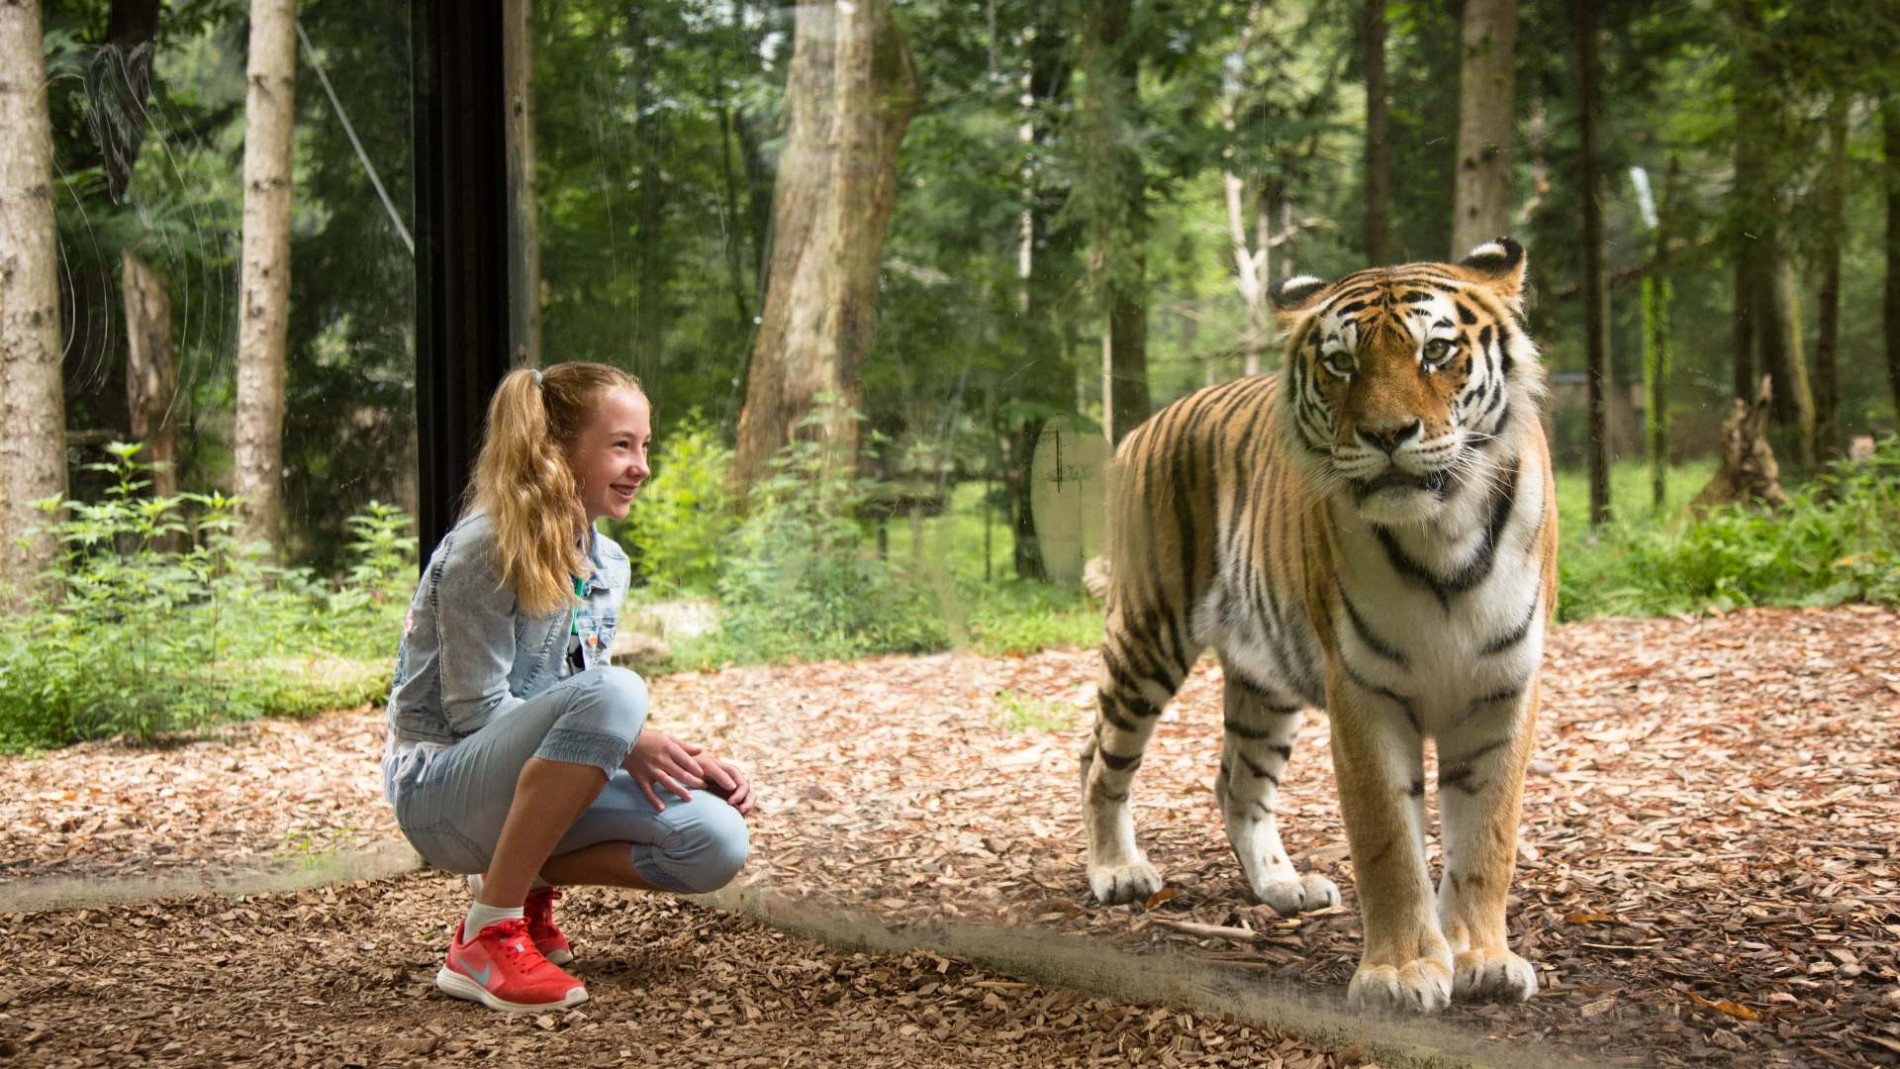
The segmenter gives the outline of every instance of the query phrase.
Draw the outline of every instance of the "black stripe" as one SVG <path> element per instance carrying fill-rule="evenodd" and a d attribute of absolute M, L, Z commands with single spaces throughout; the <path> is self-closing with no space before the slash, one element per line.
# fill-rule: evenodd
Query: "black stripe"
<path fill-rule="evenodd" d="M 1445 610 L 1449 612 L 1450 597 L 1470 590 L 1488 577 L 1494 565 L 1499 541 L 1511 515 L 1521 474 L 1521 460 L 1513 463 L 1510 481 L 1494 496 L 1491 514 L 1480 545 L 1471 560 L 1449 577 L 1440 577 L 1408 555 L 1388 527 L 1375 526 L 1375 533 L 1392 567 L 1402 578 L 1430 589 Z"/>
<path fill-rule="evenodd" d="M 1236 754 L 1252 775 L 1256 778 L 1265 780 L 1277 787 L 1281 784 L 1278 777 L 1256 762 L 1236 750 Z"/>
<path fill-rule="evenodd" d="M 1464 768 L 1469 766 L 1481 757 L 1494 751 L 1508 743 L 1509 739 L 1500 739 L 1486 744 L 1469 754 L 1453 763 L 1453 768 Z"/>
<path fill-rule="evenodd" d="M 1541 590 L 1532 600 L 1524 617 L 1510 632 L 1486 644 L 1480 651 L 1482 655 L 1494 655 L 1510 649 L 1525 638 L 1535 621 L 1541 601 Z"/>
<path fill-rule="evenodd" d="M 1226 733 L 1245 740 L 1260 740 L 1273 737 L 1276 733 L 1270 729 L 1260 729 L 1247 727 L 1235 719 L 1229 717 L 1224 719 L 1223 726 Z"/>
<path fill-rule="evenodd" d="M 1364 679 L 1342 660 L 1341 665 L 1349 679 L 1359 687 L 1376 695 L 1384 697 L 1398 705 L 1407 718 L 1408 722 L 1416 734 L 1423 734 L 1411 698 L 1385 687 L 1374 684 Z"/>
<path fill-rule="evenodd" d="M 1362 643 L 1376 654 L 1395 663 L 1401 668 L 1409 669 L 1409 661 L 1404 653 L 1377 637 L 1346 594 L 1342 586 L 1340 590 L 1341 601 L 1345 608 L 1351 625 Z"/>
<path fill-rule="evenodd" d="M 1266 711 L 1280 715 L 1286 715 L 1301 712 L 1304 706 L 1279 704 L 1272 700 L 1277 696 L 1264 686 L 1242 675 L 1226 670 L 1225 678 L 1250 694 L 1261 699 L 1265 704 Z"/>
<path fill-rule="evenodd" d="M 1515 699 L 1522 695 L 1526 685 L 1522 682 L 1483 696 L 1470 700 L 1467 715 L 1474 714 L 1487 706 Z"/>
<path fill-rule="evenodd" d="M 1476 794 L 1482 788 L 1482 784 L 1472 785 L 1470 780 L 1474 773 L 1468 766 L 1449 772 L 1441 772 L 1438 780 L 1440 792 L 1449 787 L 1456 787 L 1468 794 Z"/>
<path fill-rule="evenodd" d="M 1120 731 L 1127 733 L 1138 733 L 1140 727 L 1135 723 L 1127 719 L 1114 709 L 1110 702 L 1105 697 L 1100 703 L 1100 712 L 1103 719 Z"/>
<path fill-rule="evenodd" d="M 1126 771 L 1138 766 L 1142 760 L 1142 755 L 1123 756 L 1112 753 L 1105 748 L 1098 750 L 1098 755 L 1107 767 L 1114 771 Z"/>

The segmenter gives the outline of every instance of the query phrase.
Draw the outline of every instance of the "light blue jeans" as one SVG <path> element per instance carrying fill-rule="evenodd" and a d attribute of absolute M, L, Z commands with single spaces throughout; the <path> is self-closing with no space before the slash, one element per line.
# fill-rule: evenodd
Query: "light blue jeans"
<path fill-rule="evenodd" d="M 445 749 L 395 784 L 395 810 L 400 829 L 428 864 L 456 873 L 486 872 L 508 814 L 520 772 L 531 757 L 595 766 L 609 776 L 599 796 L 572 824 L 551 853 L 559 855 L 605 842 L 628 842 L 635 870 L 653 885 L 682 893 L 706 893 L 722 887 L 742 869 L 750 846 L 742 816 L 718 795 L 694 789 L 689 803 L 660 790 L 666 809 L 657 812 L 620 764 L 641 733 L 648 713 L 645 681 L 628 669 L 602 665 L 560 681 Z"/>

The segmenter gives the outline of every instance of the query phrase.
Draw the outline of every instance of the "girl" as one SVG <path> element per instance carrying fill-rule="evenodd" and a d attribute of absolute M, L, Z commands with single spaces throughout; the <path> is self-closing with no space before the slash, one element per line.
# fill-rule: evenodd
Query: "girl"
<path fill-rule="evenodd" d="M 607 663 L 618 611 L 631 579 L 628 557 L 593 525 L 602 516 L 623 518 L 648 472 L 649 406 L 635 379 L 614 368 L 589 362 L 507 374 L 489 406 L 483 443 L 461 518 L 435 549 L 410 606 L 395 672 L 383 769 L 385 791 L 406 837 L 428 863 L 467 875 L 476 898 L 454 936 L 435 982 L 443 992 L 502 1010 L 529 1011 L 573 1006 L 588 997 L 582 984 L 560 968 L 573 954 L 551 915 L 558 885 L 593 884 L 685 893 L 711 892 L 731 880 L 746 860 L 752 793 L 740 769 L 703 749 L 646 726 L 647 692 L 638 674 Z"/>

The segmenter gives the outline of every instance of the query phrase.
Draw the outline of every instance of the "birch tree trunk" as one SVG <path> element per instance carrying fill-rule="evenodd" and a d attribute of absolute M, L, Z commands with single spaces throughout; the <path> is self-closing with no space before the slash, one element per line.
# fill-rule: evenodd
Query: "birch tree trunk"
<path fill-rule="evenodd" d="M 58 544 L 50 535 L 26 536 L 49 518 L 34 508 L 34 501 L 65 495 L 67 489 L 55 213 L 52 185 L 52 148 L 39 4 L 0 3 L 0 140 L 7 146 L 0 154 L 0 608 L 17 609 L 26 605 L 38 588 L 37 576 L 55 562 Z"/>
<path fill-rule="evenodd" d="M 285 404 L 295 45 L 295 0 L 252 0 L 246 87 L 244 179 L 237 388 L 234 428 L 235 492 L 244 501 L 240 508 L 244 539 L 268 541 L 274 552 L 281 548 L 282 521 L 281 508 L 282 445 Z"/>
<path fill-rule="evenodd" d="M 1517 25 L 1517 0 L 1465 0 L 1462 28 L 1462 60 L 1460 70 L 1460 115 L 1454 191 L 1453 258 L 1463 257 L 1473 248 L 1507 233 L 1511 198 L 1511 160 L 1514 134 L 1515 98 L 1514 60 Z"/>
<path fill-rule="evenodd" d="M 541 283 L 538 220 L 534 179 L 536 155 L 532 86 L 533 24 L 533 0 L 504 0 L 504 20 L 509 30 L 504 35 L 504 71 L 507 114 L 506 156 L 508 203 L 509 335 L 511 358 L 515 366 L 541 367 L 542 359 Z"/>
<path fill-rule="evenodd" d="M 1364 250 L 1368 266 L 1384 265 L 1389 260 L 1390 188 L 1389 116 L 1385 68 L 1386 0 L 1365 0 L 1366 22 L 1365 44 L 1366 112 Z"/>
<path fill-rule="evenodd" d="M 918 101 L 919 87 L 912 59 L 894 20 L 890 0 L 809 0 L 796 8 L 794 49 L 785 96 L 790 122 L 774 195 L 771 245 L 763 317 L 752 354 L 730 477 L 741 495 L 766 471 L 768 462 L 823 392 L 833 392 L 854 405 L 862 394 L 859 367 L 872 339 L 883 243 L 894 202 L 898 148 Z M 855 464 L 857 440 L 856 422 L 836 413 L 821 430 L 837 464 Z"/>
<path fill-rule="evenodd" d="M 1269 342 L 1271 318 L 1266 304 L 1268 235 L 1259 227 L 1259 248 L 1250 248 L 1247 233 L 1248 190 L 1239 170 L 1236 146 L 1232 143 L 1237 133 L 1236 117 L 1241 93 L 1240 75 L 1253 38 L 1261 5 L 1259 0 L 1249 5 L 1238 42 L 1226 65 L 1221 104 L 1223 127 L 1229 139 L 1223 159 L 1223 189 L 1235 270 L 1234 281 L 1242 299 L 1245 313 L 1245 331 L 1241 340 L 1243 375 L 1258 375 L 1261 370 L 1261 352 Z"/>
<path fill-rule="evenodd" d="M 168 282 L 128 249 L 122 253 L 122 287 L 128 336 L 127 397 L 131 437 L 146 444 L 141 459 L 164 466 L 152 473 L 152 492 L 156 497 L 177 493 L 174 404 L 177 394 L 176 367 L 172 345 L 172 313 Z"/>

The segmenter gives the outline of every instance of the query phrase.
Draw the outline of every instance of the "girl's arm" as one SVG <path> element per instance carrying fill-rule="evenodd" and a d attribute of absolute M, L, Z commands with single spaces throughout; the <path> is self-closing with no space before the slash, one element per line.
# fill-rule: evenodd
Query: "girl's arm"
<path fill-rule="evenodd" d="M 516 657 L 514 593 L 500 582 L 490 560 L 493 541 L 465 531 L 446 557 L 436 591 L 435 614 L 440 643 L 439 664 L 443 713 L 457 734 L 469 734 L 523 702 L 509 689 L 509 676 Z"/>

